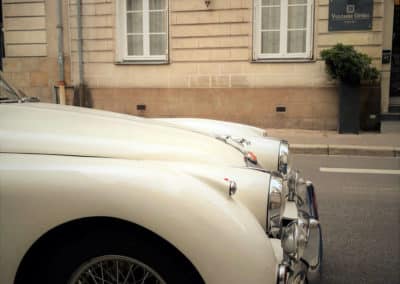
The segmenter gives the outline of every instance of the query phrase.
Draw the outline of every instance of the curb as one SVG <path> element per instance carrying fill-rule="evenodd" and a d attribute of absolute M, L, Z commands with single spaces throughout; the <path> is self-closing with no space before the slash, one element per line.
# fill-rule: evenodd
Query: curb
<path fill-rule="evenodd" d="M 324 144 L 290 144 L 290 149 L 292 153 L 297 154 L 305 154 L 328 155 L 341 155 L 364 156 L 369 156 L 392 157 L 400 157 L 400 147 L 365 146 L 361 145 L 346 145 Z"/>

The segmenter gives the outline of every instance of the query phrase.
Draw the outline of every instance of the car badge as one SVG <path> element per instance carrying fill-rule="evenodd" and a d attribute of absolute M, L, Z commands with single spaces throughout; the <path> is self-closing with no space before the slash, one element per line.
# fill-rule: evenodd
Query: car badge
<path fill-rule="evenodd" d="M 224 178 L 224 180 L 228 182 L 229 186 L 229 190 L 228 193 L 229 191 L 229 196 L 231 196 L 235 194 L 237 190 L 237 185 L 235 181 L 231 180 L 228 178 Z"/>

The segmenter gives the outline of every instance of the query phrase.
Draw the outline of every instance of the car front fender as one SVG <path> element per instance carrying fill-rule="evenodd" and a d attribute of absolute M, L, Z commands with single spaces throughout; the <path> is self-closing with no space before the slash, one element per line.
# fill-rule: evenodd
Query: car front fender
<path fill-rule="evenodd" d="M 12 283 L 18 266 L 24 255 L 33 244 L 46 232 L 59 225 L 76 219 L 97 216 L 113 217 L 137 224 L 153 232 L 172 244 L 191 261 L 205 281 L 212 284 L 227 283 L 275 283 L 277 262 L 270 242 L 256 218 L 240 201 L 230 196 L 224 191 L 172 167 L 159 166 L 143 161 L 134 161 L 100 158 L 43 155 L 8 154 L 0 154 L 0 272 L 0 283 Z"/>

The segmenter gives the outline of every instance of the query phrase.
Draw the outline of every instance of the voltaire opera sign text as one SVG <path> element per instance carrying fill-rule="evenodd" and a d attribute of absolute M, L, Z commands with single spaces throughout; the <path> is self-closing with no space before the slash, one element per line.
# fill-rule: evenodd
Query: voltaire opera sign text
<path fill-rule="evenodd" d="M 373 5 L 373 0 L 329 0 L 329 31 L 354 30 L 368 30 L 372 29 Z"/>

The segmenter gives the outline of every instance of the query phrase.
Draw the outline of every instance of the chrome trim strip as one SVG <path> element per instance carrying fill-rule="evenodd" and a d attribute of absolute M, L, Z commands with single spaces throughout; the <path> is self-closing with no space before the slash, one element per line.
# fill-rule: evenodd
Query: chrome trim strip
<path fill-rule="evenodd" d="M 310 229 L 310 238 L 307 246 L 304 252 L 303 260 L 308 263 L 308 270 L 307 275 L 308 283 L 319 283 L 320 278 L 322 269 L 323 253 L 323 243 L 322 236 L 321 227 L 318 223 L 318 226 Z"/>
<path fill-rule="evenodd" d="M 287 284 L 288 282 L 288 278 L 289 274 L 288 267 L 286 265 L 282 264 L 281 263 L 278 267 L 277 276 L 277 284 Z"/>

